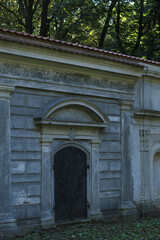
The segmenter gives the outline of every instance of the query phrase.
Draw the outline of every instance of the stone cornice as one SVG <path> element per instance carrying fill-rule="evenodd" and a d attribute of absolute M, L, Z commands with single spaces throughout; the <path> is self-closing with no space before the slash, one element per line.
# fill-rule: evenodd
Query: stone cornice
<path fill-rule="evenodd" d="M 153 117 L 160 118 L 160 111 L 153 110 L 147 109 L 134 109 L 133 112 L 133 116 L 136 117 L 140 117 L 138 118 L 144 117 L 142 118 L 147 117 Z"/>
<path fill-rule="evenodd" d="M 130 65 L 125 63 L 113 61 L 109 58 L 110 59 L 97 58 L 89 56 L 78 54 L 79 55 L 68 52 L 58 51 L 51 51 L 50 49 L 46 48 L 41 48 L 38 46 L 34 46 L 24 45 L 12 42 L 3 42 L 0 47 L 0 53 L 2 54 L 6 54 L 12 56 L 17 56 L 25 58 L 25 57 L 33 60 L 41 60 L 54 63 L 64 64 L 64 65 L 76 67 L 89 69 L 94 70 L 98 70 L 103 72 L 107 72 L 125 75 L 136 77 L 141 77 L 143 73 L 143 66 L 139 65 Z M 6 58 L 8 58 L 7 55 Z"/>

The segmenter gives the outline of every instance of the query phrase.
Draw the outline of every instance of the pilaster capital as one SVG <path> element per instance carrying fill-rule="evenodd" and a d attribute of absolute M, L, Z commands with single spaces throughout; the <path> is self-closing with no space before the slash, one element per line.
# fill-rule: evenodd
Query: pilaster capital
<path fill-rule="evenodd" d="M 42 138 L 41 143 L 43 153 L 44 152 L 48 152 L 50 149 L 50 145 L 53 140 L 54 139 L 48 138 Z"/>
<path fill-rule="evenodd" d="M 130 111 L 131 109 L 131 107 L 133 103 L 133 101 L 123 100 L 121 100 L 120 103 L 120 110 L 123 111 Z"/>
<path fill-rule="evenodd" d="M 6 100 L 10 99 L 11 95 L 10 96 L 11 92 L 13 92 L 15 87 L 10 85 L 8 85 L 0 84 L 0 99 L 5 100 L 3 99 L 8 99 Z"/>
<path fill-rule="evenodd" d="M 91 142 L 92 147 L 95 146 L 99 146 L 101 142 L 101 140 L 99 139 L 93 139 Z"/>

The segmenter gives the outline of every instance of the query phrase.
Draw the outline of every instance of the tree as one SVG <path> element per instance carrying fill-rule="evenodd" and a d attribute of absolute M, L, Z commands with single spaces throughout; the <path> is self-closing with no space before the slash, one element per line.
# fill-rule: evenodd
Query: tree
<path fill-rule="evenodd" d="M 0 5 L 0 27 L 4 27 L 43 36 L 48 36 L 56 39 L 80 43 L 81 44 L 124 53 L 160 61 L 160 0 L 1 0 Z"/>

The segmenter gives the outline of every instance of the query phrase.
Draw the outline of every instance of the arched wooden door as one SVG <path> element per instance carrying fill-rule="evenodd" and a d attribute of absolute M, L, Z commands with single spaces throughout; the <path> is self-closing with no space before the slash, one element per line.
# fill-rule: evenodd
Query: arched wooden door
<path fill-rule="evenodd" d="M 76 147 L 65 147 L 57 152 L 54 157 L 55 181 L 55 222 L 68 221 L 72 221 L 78 219 L 85 219 L 87 216 L 87 161 L 87 157 L 85 152 L 80 149 Z"/>

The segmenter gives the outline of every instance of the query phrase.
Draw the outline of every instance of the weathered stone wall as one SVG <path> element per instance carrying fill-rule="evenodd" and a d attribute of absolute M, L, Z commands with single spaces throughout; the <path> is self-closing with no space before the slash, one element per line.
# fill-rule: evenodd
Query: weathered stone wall
<path fill-rule="evenodd" d="M 107 73 L 105 74 L 89 73 L 85 70 L 77 72 L 71 68 L 65 70 L 59 65 L 57 69 L 43 62 L 45 66 L 39 62 L 34 62 L 31 67 L 31 63 L 26 60 L 22 65 L 19 60 L 17 63 L 8 61 L 0 63 L 0 82 L 14 86 L 11 96 L 10 102 L 11 118 L 11 187 L 12 207 L 13 217 L 17 220 L 18 226 L 25 228 L 28 224 L 28 228 L 38 225 L 47 225 L 48 211 L 52 212 L 52 203 L 43 204 L 41 199 L 45 199 L 44 193 L 42 189 L 44 178 L 44 174 L 41 168 L 45 166 L 45 161 L 48 161 L 47 169 L 50 170 L 52 166 L 49 155 L 53 159 L 53 153 L 50 154 L 52 142 L 56 145 L 69 141 L 68 134 L 68 128 L 60 126 L 59 129 L 66 131 L 64 138 L 57 137 L 55 141 L 48 135 L 51 139 L 46 142 L 42 138 L 42 131 L 49 132 L 52 128 L 52 133 L 60 131 L 54 126 L 43 127 L 45 126 L 35 123 L 34 117 L 46 110 L 58 100 L 63 101 L 69 99 L 80 99 L 89 103 L 96 107 L 108 118 L 108 127 L 92 128 L 88 129 L 88 133 L 92 135 L 90 139 L 85 133 L 86 127 L 82 128 L 77 127 L 78 133 L 82 129 L 83 134 L 75 142 L 85 148 L 94 159 L 95 168 L 99 165 L 99 177 L 98 186 L 96 196 L 92 192 L 92 198 L 96 199 L 88 216 L 98 215 L 98 211 L 94 213 L 94 207 L 100 199 L 100 209 L 104 216 L 117 215 L 121 215 L 121 210 L 132 208 L 131 164 L 130 153 L 130 126 L 130 108 L 134 100 L 134 87 L 135 79 L 133 76 L 129 78 L 123 75 Z M 88 117 L 82 106 L 78 113 L 82 112 L 81 120 L 84 116 L 84 123 Z M 92 178 L 90 185 L 89 195 L 94 188 L 94 182 Z M 54 180 L 53 175 L 55 174 L 50 174 L 50 183 Z M 93 167 L 91 166 L 87 181 L 90 177 Z M 63 120 L 63 108 L 60 112 Z M 54 197 L 50 196 L 52 202 Z M 90 198 L 90 204 L 92 204 L 91 197 Z M 89 121 L 92 121 L 92 115 Z M 98 164 L 95 162 L 99 159 Z M 95 152 L 95 156 L 91 155 Z M 53 185 L 51 191 L 53 191 Z M 76 108 L 69 111 L 75 110 Z"/>
<path fill-rule="evenodd" d="M 11 149 L 12 171 L 12 205 L 15 218 L 20 220 L 21 224 L 25 224 L 32 219 L 32 222 L 38 223 L 40 215 L 40 201 L 41 170 L 41 148 L 40 141 L 41 129 L 35 125 L 33 118 L 38 109 L 40 109 L 49 104 L 57 98 L 64 98 L 64 94 L 42 91 L 20 88 L 16 88 L 11 98 Z M 100 149 L 100 198 L 101 210 L 105 211 L 119 208 L 120 200 L 120 177 L 121 165 L 120 160 L 121 156 L 120 151 L 120 111 L 118 101 L 105 99 L 104 98 L 98 99 L 92 97 L 88 98 L 81 96 L 81 98 L 92 102 L 104 112 L 109 118 L 111 122 L 107 129 L 101 130 L 100 135 L 101 140 Z M 65 94 L 65 96 L 70 96 L 69 94 Z"/>
<path fill-rule="evenodd" d="M 34 218 L 36 222 L 36 219 L 40 217 L 40 197 L 41 187 L 40 189 L 41 181 L 41 157 L 40 134 L 40 130 L 35 126 L 33 116 L 36 110 L 41 107 L 41 95 L 29 95 L 25 89 L 15 89 L 15 91 L 12 95 L 11 100 L 11 150 L 12 172 L 12 204 L 15 218 L 18 220 L 32 219 L 32 224 Z"/>
<path fill-rule="evenodd" d="M 113 209 L 118 209 L 120 205 L 120 198 L 121 180 L 120 182 L 121 174 L 121 157 L 120 134 L 120 108 L 118 104 L 118 102 L 111 100 L 110 101 L 106 101 L 105 106 L 104 112 L 106 113 L 110 120 L 111 121 L 108 128 L 101 131 L 101 139 L 102 141 L 100 145 L 100 185 L 101 195 L 100 193 L 101 201 L 101 208 L 104 212 L 105 211 Z"/>

